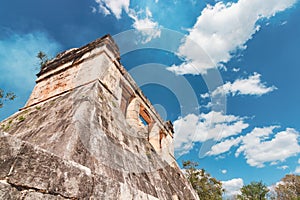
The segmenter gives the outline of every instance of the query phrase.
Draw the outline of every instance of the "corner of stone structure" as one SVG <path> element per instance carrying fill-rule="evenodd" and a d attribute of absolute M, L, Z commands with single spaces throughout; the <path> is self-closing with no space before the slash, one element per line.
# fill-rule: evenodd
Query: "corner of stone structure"
<path fill-rule="evenodd" d="M 60 95 L 80 86 L 100 78 L 103 73 L 103 69 L 101 72 L 102 65 L 111 63 L 115 65 L 120 65 L 120 55 L 118 47 L 110 35 L 106 35 L 82 47 L 70 49 L 58 54 L 57 56 L 45 64 L 37 75 L 36 85 L 31 95 L 23 109 L 30 107 Z M 97 63 L 91 63 L 91 61 L 96 61 L 100 63 L 97 67 Z M 89 66 L 86 66 L 88 62 Z M 106 66 L 104 70 L 107 70 Z"/>
<path fill-rule="evenodd" d="M 164 122 L 156 111 L 151 103 L 145 96 L 133 79 L 120 62 L 120 56 L 118 47 L 110 35 L 106 35 L 82 47 L 68 50 L 59 54 L 53 59 L 45 64 L 37 75 L 36 85 L 28 101 L 23 109 L 31 107 L 62 95 L 82 86 L 95 82 L 99 82 L 114 98 L 115 104 L 118 104 L 120 111 L 126 119 L 126 123 L 142 134 L 147 135 L 148 140 L 158 154 L 169 163 L 175 163 L 173 141 L 173 126 L 170 121 Z"/>
<path fill-rule="evenodd" d="M 0 155 L 3 159 L 0 163 L 3 168 L 0 178 L 0 187 L 6 186 L 5 192 L 14 189 L 15 193 L 10 199 L 19 199 L 19 194 L 22 199 L 54 199 L 60 195 L 65 199 L 178 199 L 198 199 L 197 195 L 180 170 L 174 157 L 173 135 L 174 129 L 171 121 L 164 121 L 120 62 L 120 55 L 118 47 L 109 34 L 82 47 L 68 50 L 61 53 L 43 66 L 37 76 L 36 84 L 24 108 L 2 122 L 0 132 L 1 144 L 5 151 L 0 151 Z M 4 184 L 1 180 L 8 180 Z"/>

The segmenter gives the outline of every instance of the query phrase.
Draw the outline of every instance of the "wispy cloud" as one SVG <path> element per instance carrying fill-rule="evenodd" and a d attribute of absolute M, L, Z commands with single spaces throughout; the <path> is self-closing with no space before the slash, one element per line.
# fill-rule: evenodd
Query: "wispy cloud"
<path fill-rule="evenodd" d="M 240 68 L 233 68 L 232 71 L 235 72 L 239 72 L 240 70 Z"/>
<path fill-rule="evenodd" d="M 152 14 L 148 7 L 146 10 L 138 13 L 131 9 L 130 8 L 130 12 L 127 14 L 134 20 L 133 27 L 133 28 L 140 32 L 142 36 L 142 43 L 147 43 L 153 39 L 156 38 L 160 37 L 161 33 L 160 27 L 159 24 L 152 19 Z M 144 14 L 144 17 L 139 16 L 141 12 L 142 13 Z"/>
<path fill-rule="evenodd" d="M 297 166 L 294 173 L 296 174 L 300 174 L 300 166 Z"/>
<path fill-rule="evenodd" d="M 105 15 L 114 14 L 117 19 L 120 19 L 122 14 L 123 9 L 126 13 L 127 13 L 129 9 L 130 1 L 131 0 L 94 0 L 98 3 L 99 7 L 99 12 L 103 13 Z"/>
<path fill-rule="evenodd" d="M 300 159 L 299 157 L 298 162 L 299 166 L 297 166 L 294 172 L 296 174 L 300 174 Z"/>
<path fill-rule="evenodd" d="M 282 25 L 282 26 L 288 23 L 287 21 L 283 21 L 280 25 Z"/>
<path fill-rule="evenodd" d="M 95 0 L 98 5 L 99 11 L 99 12 L 105 14 L 103 15 L 108 15 L 113 14 L 117 19 L 121 19 L 122 11 L 124 11 L 133 21 L 132 27 L 136 30 L 141 34 L 141 41 L 142 43 L 146 43 L 152 40 L 152 39 L 160 37 L 161 31 L 158 22 L 154 21 L 152 17 L 152 14 L 149 8 L 147 7 L 143 9 L 137 11 L 134 9 L 129 7 L 130 5 L 130 0 Z"/>
<path fill-rule="evenodd" d="M 58 52 L 60 45 L 56 42 L 48 37 L 46 33 L 40 32 L 35 32 L 27 34 L 9 34 L 11 35 L 0 39 L 0 72 L 1 76 L 0 87 L 8 91 L 12 91 L 16 93 L 17 97 L 16 101 L 10 102 L 10 106 L 4 107 L 1 111 L 0 118 L 4 117 L 13 112 L 25 105 L 23 101 L 27 99 L 35 83 L 36 75 L 35 77 L 36 69 L 38 66 L 38 60 L 36 56 L 39 51 L 44 51 L 47 55 L 51 56 Z"/>
<path fill-rule="evenodd" d="M 260 96 L 267 93 L 271 92 L 278 88 L 274 87 L 276 86 L 269 86 L 271 87 L 266 86 L 266 83 L 261 82 L 261 75 L 257 73 L 254 73 L 254 74 L 246 78 L 244 78 L 238 79 L 231 83 L 232 82 L 226 82 L 224 85 L 220 86 L 213 91 L 210 96 L 212 97 L 216 97 L 220 95 L 233 95 L 231 96 L 240 95 L 253 95 Z M 206 98 L 210 95 L 206 93 L 201 95 L 202 98 Z"/>
<path fill-rule="evenodd" d="M 289 166 L 285 165 L 281 166 L 276 167 L 279 169 L 285 170 L 289 168 Z"/>
<path fill-rule="evenodd" d="M 262 2 L 261 0 L 240 0 L 235 3 L 227 3 L 219 2 L 214 6 L 208 5 L 201 13 L 193 27 L 178 50 L 178 54 L 186 59 L 186 62 L 178 66 L 174 65 L 168 68 L 170 70 L 178 74 L 205 74 L 209 69 L 218 67 L 222 63 L 228 62 L 234 55 L 236 51 L 247 49 L 246 42 L 252 38 L 255 33 L 259 31 L 260 27 L 257 23 L 259 20 L 269 18 L 273 16 L 277 13 L 285 10 L 293 6 L 296 0 L 266 0 Z M 210 57 L 211 61 L 207 61 L 207 56 L 203 56 L 202 53 L 196 53 L 203 50 Z"/>
<path fill-rule="evenodd" d="M 239 137 L 234 139 L 234 138 L 226 140 L 222 142 L 215 144 L 217 145 L 212 146 L 211 150 L 208 153 L 207 151 L 207 155 L 217 155 L 227 152 L 232 148 L 230 147 L 236 146 L 241 142 L 242 138 L 240 137 Z"/>

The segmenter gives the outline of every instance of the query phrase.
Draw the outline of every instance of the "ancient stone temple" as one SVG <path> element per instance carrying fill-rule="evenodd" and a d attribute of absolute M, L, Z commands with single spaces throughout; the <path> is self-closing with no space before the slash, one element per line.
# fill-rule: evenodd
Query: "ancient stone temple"
<path fill-rule="evenodd" d="M 114 200 L 147 199 L 151 200 L 160 199 L 198 199 L 197 195 L 184 177 L 175 160 L 173 152 L 173 130 L 172 123 L 163 121 L 131 77 L 121 64 L 118 47 L 108 35 L 77 49 L 72 49 L 59 54 L 53 59 L 45 64 L 37 75 L 36 85 L 26 105 L 18 112 L 1 122 L 0 133 L 0 199 L 110 199 Z"/>

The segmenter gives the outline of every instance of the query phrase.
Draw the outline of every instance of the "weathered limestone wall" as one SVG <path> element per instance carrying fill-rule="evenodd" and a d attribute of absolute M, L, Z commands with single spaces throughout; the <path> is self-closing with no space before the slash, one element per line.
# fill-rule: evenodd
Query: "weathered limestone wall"
<path fill-rule="evenodd" d="M 0 199 L 120 199 L 124 200 L 131 199 L 149 200 L 160 199 L 198 199 L 197 195 L 185 178 L 178 167 L 173 156 L 172 126 L 171 122 L 163 122 L 132 79 L 118 61 L 117 47 L 109 37 L 104 37 L 84 47 L 63 53 L 45 66 L 38 75 L 37 84 L 29 100 L 24 108 L 7 119 L 0 123 Z M 141 123 L 140 116 L 145 120 L 146 124 Z"/>
<path fill-rule="evenodd" d="M 114 61 L 119 58 L 109 50 L 107 45 L 112 45 L 106 43 L 112 43 L 109 39 L 103 38 L 104 42 L 103 40 L 98 41 L 99 44 L 92 49 L 84 47 L 80 49 L 75 49 L 62 53 L 56 58 L 50 62 L 48 67 L 44 67 L 38 75 L 37 83 L 25 107 L 31 106 L 55 96 L 97 79 L 103 79 L 109 69 L 114 67 Z M 112 85 L 111 89 L 115 88 Z"/>
<path fill-rule="evenodd" d="M 29 199 L 35 199 L 37 195 L 47 199 L 57 199 L 61 198 L 68 199 L 120 199 L 124 200 L 131 199 L 197 199 L 196 195 L 187 181 L 177 166 L 172 167 L 161 158 L 142 133 L 138 132 L 127 123 L 122 123 L 127 119 L 121 114 L 114 97 L 98 80 L 91 83 L 75 89 L 73 91 L 21 111 L 10 117 L 1 123 L 0 140 L 0 167 L 1 171 L 0 182 L 0 197 L 8 197 L 2 199 L 16 199 L 23 196 Z"/>
<path fill-rule="evenodd" d="M 70 50 L 62 53 L 44 67 L 38 75 L 37 83 L 25 107 L 32 106 L 78 87 L 98 79 L 115 98 L 125 117 L 127 117 L 127 122 L 133 127 L 147 136 L 150 142 L 158 153 L 161 155 L 164 160 L 168 161 L 171 165 L 175 165 L 173 145 L 173 132 L 165 127 L 164 123 L 151 104 L 143 94 L 129 74 L 119 62 L 119 57 L 118 48 L 111 38 L 107 36 L 98 41 L 94 42 L 93 48 L 86 46 L 82 48 Z M 144 114 L 149 124 L 145 126 L 141 121 L 139 116 Z M 152 130 L 153 126 L 156 129 Z"/>

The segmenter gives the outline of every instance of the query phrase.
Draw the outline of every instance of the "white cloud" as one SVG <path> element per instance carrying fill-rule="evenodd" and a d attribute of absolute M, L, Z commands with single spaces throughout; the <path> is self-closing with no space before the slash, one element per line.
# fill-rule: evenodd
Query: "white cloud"
<path fill-rule="evenodd" d="M 201 13 L 193 27 L 178 50 L 178 54 L 186 59 L 186 62 L 179 66 L 171 66 L 168 69 L 178 74 L 205 74 L 209 69 L 218 67 L 221 63 L 225 63 L 229 61 L 237 50 L 241 50 L 246 49 L 246 42 L 252 38 L 253 36 L 259 29 L 258 21 L 264 18 L 269 18 L 282 11 L 292 6 L 297 0 L 240 0 L 235 3 L 227 3 L 219 2 L 214 6 L 208 5 Z M 207 54 L 211 58 L 207 60 Z M 206 55 L 203 54 L 203 49 Z"/>
<path fill-rule="evenodd" d="M 283 165 L 283 166 L 276 167 L 279 169 L 285 170 L 289 168 L 287 165 Z"/>
<path fill-rule="evenodd" d="M 276 193 L 275 189 L 278 185 L 284 183 L 280 181 L 281 182 L 278 182 L 272 185 L 266 187 L 269 189 L 268 196 L 272 197 L 276 197 Z"/>
<path fill-rule="evenodd" d="M 92 11 L 92 13 L 96 13 L 97 11 L 98 10 L 94 7 L 91 7 Z"/>
<path fill-rule="evenodd" d="M 238 79 L 231 83 L 232 82 L 226 82 L 224 85 L 220 86 L 211 93 L 211 96 L 214 97 L 221 95 L 231 94 L 232 96 L 239 95 L 255 95 L 260 96 L 267 93 L 271 92 L 276 89 L 277 89 L 275 86 L 267 87 L 265 83 L 262 83 L 260 77 L 262 76 L 258 73 L 254 73 L 254 74 L 244 79 Z M 207 96 L 209 94 L 203 94 L 203 96 Z"/>
<path fill-rule="evenodd" d="M 105 15 L 106 17 L 106 15 L 110 15 L 111 13 L 103 4 L 99 4 L 99 12 Z"/>
<path fill-rule="evenodd" d="M 300 133 L 295 130 L 291 128 L 287 128 L 283 131 L 277 132 L 274 130 L 281 127 L 277 126 L 268 126 L 270 127 L 255 128 L 249 133 L 244 136 L 240 136 L 236 138 L 232 138 L 219 142 L 211 147 L 210 151 L 207 152 L 206 155 L 211 156 L 218 156 L 229 151 L 234 146 L 239 146 L 234 155 L 237 157 L 242 153 L 246 160 L 249 165 L 255 167 L 264 167 L 267 162 L 271 165 L 277 165 L 281 162 L 285 161 L 288 157 L 296 156 L 300 151 L 300 145 L 298 144 L 298 140 Z M 290 168 L 286 165 L 276 167 L 279 169 L 285 170 Z M 300 166 L 296 169 L 295 173 L 300 173 Z M 222 138 L 227 138 L 226 136 Z"/>
<path fill-rule="evenodd" d="M 288 23 L 286 22 L 288 21 L 284 21 L 279 25 L 283 25 L 282 26 Z"/>
<path fill-rule="evenodd" d="M 103 13 L 105 15 L 114 14 L 117 19 L 119 19 L 121 18 L 122 10 L 125 10 L 125 12 L 128 12 L 130 3 L 130 0 L 94 0 L 98 3 L 99 7 L 99 12 Z"/>
<path fill-rule="evenodd" d="M 243 180 L 244 179 L 239 178 L 235 178 L 227 181 L 222 181 L 222 185 L 225 190 L 225 196 L 227 197 L 234 196 L 240 194 L 240 190 L 243 186 L 244 185 Z"/>
<path fill-rule="evenodd" d="M 207 98 L 211 97 L 210 96 L 209 93 L 203 93 L 205 94 L 200 94 L 200 97 L 204 99 Z"/>
<path fill-rule="evenodd" d="M 181 155 L 188 152 L 193 146 L 195 142 L 204 142 L 210 140 L 219 141 L 225 138 L 235 135 L 240 134 L 242 130 L 248 127 L 249 125 L 243 121 L 243 119 L 237 116 L 231 115 L 225 115 L 220 112 L 212 111 L 206 114 L 203 113 L 199 115 L 191 114 L 179 119 L 174 122 L 174 128 L 176 133 L 174 137 L 174 146 L 176 151 Z"/>
<path fill-rule="evenodd" d="M 240 143 L 242 138 L 240 136 L 239 138 L 233 139 L 229 139 L 222 142 L 215 144 L 217 145 L 212 146 L 211 150 L 209 152 L 208 151 L 206 155 L 212 156 L 213 155 L 218 155 L 226 152 L 230 150 L 232 148 L 230 147 L 236 146 Z"/>
<path fill-rule="evenodd" d="M 193 60 L 183 55 L 179 54 L 178 55 L 186 58 L 184 59 L 188 60 L 184 62 L 178 66 L 177 65 L 173 65 L 167 68 L 167 70 L 171 71 L 178 75 L 191 74 L 195 75 L 200 74 L 206 74 L 209 69 L 213 68 L 215 67 L 211 67 L 214 65 L 209 56 L 207 56 L 202 50 L 200 54 L 199 51 L 199 47 L 193 41 L 185 42 L 187 43 L 192 43 L 188 46 L 190 46 L 190 54 L 195 54 L 195 56 L 201 58 L 201 62 L 196 60 Z"/>
<path fill-rule="evenodd" d="M 232 71 L 235 72 L 239 72 L 240 70 L 240 68 L 233 68 Z"/>
<path fill-rule="evenodd" d="M 294 173 L 296 174 L 300 174 L 300 166 L 297 166 Z"/>
<path fill-rule="evenodd" d="M 225 169 L 221 170 L 222 175 L 223 174 L 226 174 L 228 172 L 226 171 L 228 170 Z"/>
<path fill-rule="evenodd" d="M 152 40 L 152 39 L 160 37 L 161 33 L 160 27 L 158 23 L 159 22 L 154 21 L 152 17 L 152 14 L 148 7 L 144 10 L 136 11 L 133 9 L 129 8 L 130 4 L 130 0 L 95 0 L 98 5 L 99 9 L 99 12 L 104 14 L 105 15 L 114 14 L 117 19 L 121 19 L 121 16 L 123 9 L 125 12 L 133 21 L 132 27 L 136 30 L 141 34 L 141 38 L 140 39 L 142 43 L 146 43 Z"/>
<path fill-rule="evenodd" d="M 294 172 L 296 174 L 300 174 L 300 166 L 297 166 Z M 300 164 L 300 159 L 298 159 L 298 164 Z"/>
<path fill-rule="evenodd" d="M 146 16 L 144 17 L 139 17 L 139 13 L 138 13 L 131 9 L 130 10 L 128 14 L 128 16 L 134 20 L 133 27 L 135 29 L 142 35 L 142 43 L 146 43 L 152 40 L 152 39 L 160 37 L 161 33 L 160 27 L 159 24 L 152 19 L 152 14 L 151 12 L 147 7 L 145 11 L 141 11 L 140 13 L 145 13 Z"/>
<path fill-rule="evenodd" d="M 247 163 L 251 166 L 260 167 L 264 167 L 266 162 L 276 162 L 274 163 L 282 162 L 289 157 L 297 155 L 300 151 L 300 146 L 298 143 L 299 132 L 292 128 L 288 128 L 285 130 L 277 133 L 273 133 L 275 128 L 280 128 L 277 126 L 272 126 L 268 127 L 260 128 L 255 128 L 242 139 L 242 144 L 237 150 L 235 155 L 238 156 L 241 152 L 246 157 Z"/>

